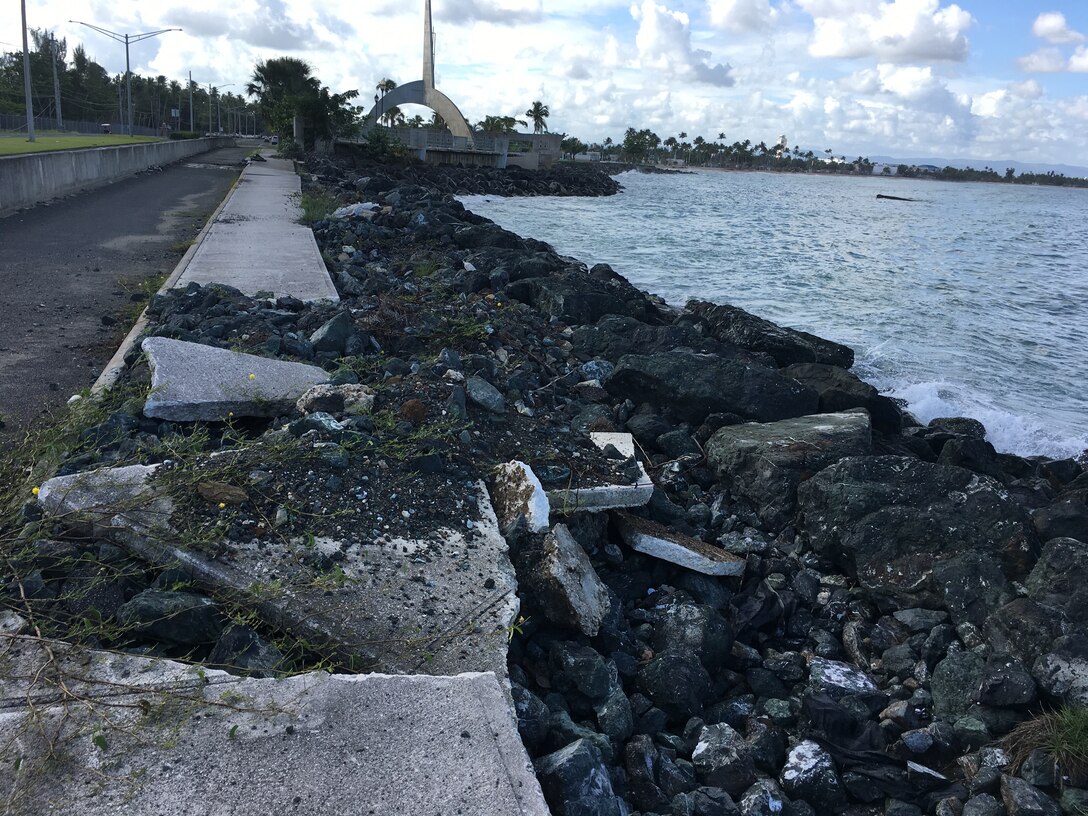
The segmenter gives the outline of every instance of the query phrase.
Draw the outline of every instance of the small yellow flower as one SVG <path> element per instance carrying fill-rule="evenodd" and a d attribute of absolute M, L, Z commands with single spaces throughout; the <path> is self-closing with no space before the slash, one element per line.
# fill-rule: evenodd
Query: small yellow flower
<path fill-rule="evenodd" d="M 233 417 L 234 413 L 235 412 L 232 411 L 228 412 L 228 417 Z"/>
<path fill-rule="evenodd" d="M 251 380 L 255 379 L 255 373 L 251 373 L 248 375 Z"/>
<path fill-rule="evenodd" d="M 226 507 L 226 506 L 225 502 L 220 502 L 218 505 L 219 508 L 222 509 Z"/>
<path fill-rule="evenodd" d="M 40 491 L 40 487 L 33 487 L 32 490 L 32 494 L 36 496 L 38 495 Z"/>

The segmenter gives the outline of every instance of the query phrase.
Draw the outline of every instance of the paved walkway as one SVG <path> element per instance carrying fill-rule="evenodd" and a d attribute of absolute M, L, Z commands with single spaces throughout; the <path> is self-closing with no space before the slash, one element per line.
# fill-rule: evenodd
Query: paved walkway
<path fill-rule="evenodd" d="M 297 222 L 302 213 L 298 203 L 302 184 L 290 161 L 272 158 L 266 161 L 250 164 L 176 285 L 219 283 L 230 285 L 251 296 L 261 291 L 270 291 L 276 296 L 291 295 L 305 301 L 339 300 L 311 230 Z"/>
<path fill-rule="evenodd" d="M 91 386 L 122 338 L 128 324 L 143 304 L 129 298 L 145 278 L 172 273 L 186 247 L 229 191 L 250 148 L 237 147 L 202 154 L 158 172 L 140 174 L 109 185 L 0 218 L 0 424 L 0 448 L 19 441 L 24 430 L 34 425 L 40 413 L 61 409 L 72 394 Z"/>

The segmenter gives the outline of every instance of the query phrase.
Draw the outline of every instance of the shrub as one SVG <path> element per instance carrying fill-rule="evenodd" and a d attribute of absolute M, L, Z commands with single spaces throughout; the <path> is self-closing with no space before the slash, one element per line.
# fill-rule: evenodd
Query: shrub
<path fill-rule="evenodd" d="M 1046 712 L 1019 725 L 1004 738 L 1003 746 L 1010 754 L 1014 769 L 1018 769 L 1033 750 L 1042 749 L 1052 757 L 1061 774 L 1075 786 L 1080 786 L 1088 782 L 1088 706 L 1067 706 L 1052 712 Z"/>

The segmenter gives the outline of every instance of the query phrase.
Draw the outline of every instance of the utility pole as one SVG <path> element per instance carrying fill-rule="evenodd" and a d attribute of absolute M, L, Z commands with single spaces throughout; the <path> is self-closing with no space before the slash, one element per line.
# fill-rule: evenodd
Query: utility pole
<path fill-rule="evenodd" d="M 56 116 L 58 130 L 63 130 L 63 120 L 60 87 L 57 69 L 57 45 L 55 37 L 51 32 L 50 37 L 52 48 L 53 80 L 54 85 Z"/>
<path fill-rule="evenodd" d="M 193 85 L 191 71 L 189 71 L 189 120 L 190 126 L 189 131 L 194 133 L 194 121 L 193 98 Z"/>
<path fill-rule="evenodd" d="M 21 0 L 22 28 L 24 85 L 28 136 L 28 142 L 35 142 L 33 103 L 31 88 L 31 81 L 26 16 L 26 5 L 25 0 Z"/>
<path fill-rule="evenodd" d="M 132 35 L 126 34 L 120 34 L 82 21 L 69 20 L 69 22 L 86 26 L 115 40 L 125 44 L 126 67 L 126 93 L 128 104 L 128 136 L 133 136 L 133 102 L 131 92 L 131 78 L 129 45 L 170 31 L 183 31 L 179 28 L 171 28 L 150 32 Z"/>

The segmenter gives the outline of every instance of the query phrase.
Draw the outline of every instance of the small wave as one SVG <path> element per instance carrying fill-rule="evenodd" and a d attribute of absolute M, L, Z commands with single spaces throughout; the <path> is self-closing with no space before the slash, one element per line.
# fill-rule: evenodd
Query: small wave
<path fill-rule="evenodd" d="M 1064 429 L 1048 426 L 1039 418 L 1010 412 L 994 404 L 984 395 L 970 391 L 960 384 L 938 381 L 931 381 L 889 387 L 885 392 L 889 396 L 906 401 L 908 411 L 924 424 L 937 417 L 964 416 L 979 420 L 987 428 L 987 439 L 998 451 L 1024 456 L 1044 456 L 1052 458 L 1081 457 L 1088 448 L 1088 435 L 1067 433 Z"/>

